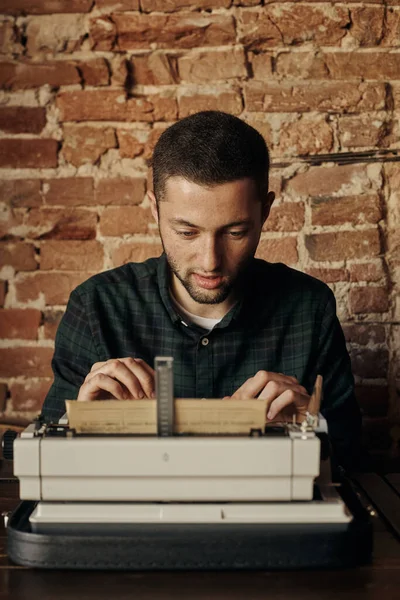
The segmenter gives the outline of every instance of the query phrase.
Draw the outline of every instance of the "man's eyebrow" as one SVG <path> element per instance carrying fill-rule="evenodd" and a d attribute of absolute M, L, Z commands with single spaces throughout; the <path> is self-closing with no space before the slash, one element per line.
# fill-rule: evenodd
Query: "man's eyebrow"
<path fill-rule="evenodd" d="M 183 219 L 179 218 L 172 218 L 169 222 L 173 225 L 178 225 L 190 227 L 198 229 L 202 229 L 201 227 Z M 252 219 L 244 219 L 242 220 L 235 221 L 222 226 L 221 229 L 225 229 L 244 225 L 246 226 L 252 223 Z"/>

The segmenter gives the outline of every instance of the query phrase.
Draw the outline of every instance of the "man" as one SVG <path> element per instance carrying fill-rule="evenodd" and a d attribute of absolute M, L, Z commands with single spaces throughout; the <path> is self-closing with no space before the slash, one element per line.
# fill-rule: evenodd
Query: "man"
<path fill-rule="evenodd" d="M 234 116 L 215 111 L 205 111 L 183 119 L 166 130 L 157 143 L 153 158 L 154 192 L 149 194 L 153 216 L 158 224 L 164 251 L 162 257 L 141 263 L 131 263 L 93 277 L 73 291 L 57 334 L 53 362 L 54 382 L 44 403 L 43 414 L 47 420 L 57 420 L 64 412 L 66 398 L 87 401 L 105 398 L 130 399 L 154 397 L 154 358 L 158 355 L 174 356 L 174 396 L 179 397 L 204 397 L 265 398 L 268 404 L 267 419 L 279 418 L 280 410 L 292 405 L 294 410 L 306 410 L 317 374 L 324 376 L 324 395 L 321 412 L 326 417 L 333 446 L 339 461 L 347 465 L 358 452 L 360 414 L 354 396 L 353 379 L 343 334 L 336 316 L 334 295 L 324 283 L 281 264 L 271 264 L 254 258 L 264 222 L 268 217 L 275 195 L 268 191 L 269 156 L 264 140 L 257 131 Z"/>

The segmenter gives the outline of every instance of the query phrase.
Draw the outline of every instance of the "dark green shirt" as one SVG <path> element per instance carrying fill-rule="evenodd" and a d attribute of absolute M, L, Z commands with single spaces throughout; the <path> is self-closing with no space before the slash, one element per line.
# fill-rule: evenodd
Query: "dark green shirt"
<path fill-rule="evenodd" d="M 75 399 L 86 376 L 95 362 L 130 356 L 142 359 L 153 367 L 155 356 L 172 356 L 174 360 L 174 397 L 218 398 L 231 395 L 249 378 L 261 369 L 295 376 L 310 394 L 318 373 L 324 378 L 322 413 L 327 419 L 330 437 L 339 459 L 343 462 L 356 450 L 360 432 L 360 413 L 354 395 L 354 383 L 343 333 L 337 318 L 335 299 L 328 286 L 314 278 L 281 264 L 273 264 L 254 259 L 243 282 L 242 300 L 232 308 L 211 332 L 184 321 L 174 307 L 169 294 L 169 271 L 165 255 L 141 263 L 131 263 L 94 276 L 73 291 L 57 332 L 53 361 L 54 381 L 43 406 L 45 420 L 57 420 L 65 411 L 64 399 Z"/>

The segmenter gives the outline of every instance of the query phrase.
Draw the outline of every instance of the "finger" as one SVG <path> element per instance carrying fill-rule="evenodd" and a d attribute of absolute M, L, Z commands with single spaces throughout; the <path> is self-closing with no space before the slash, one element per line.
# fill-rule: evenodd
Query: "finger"
<path fill-rule="evenodd" d="M 89 373 L 85 381 L 85 382 L 89 382 L 99 374 L 102 373 L 110 377 L 115 379 L 126 387 L 133 399 L 143 398 L 146 396 L 139 379 L 132 371 L 132 366 L 125 363 L 118 359 L 109 359 L 100 370 Z"/>
<path fill-rule="evenodd" d="M 128 393 L 118 381 L 103 373 L 98 373 L 92 378 L 83 384 L 80 389 L 77 400 L 80 401 L 90 401 L 100 399 L 101 395 L 101 392 L 107 392 L 112 395 L 115 399 L 124 400 L 128 398 Z"/>
<path fill-rule="evenodd" d="M 273 381 L 282 382 L 286 383 L 286 387 L 299 383 L 295 378 L 278 373 L 270 372 L 261 370 L 256 373 L 254 377 L 250 378 L 231 396 L 236 399 L 244 399 L 255 398 L 264 389 L 268 382 Z"/>
<path fill-rule="evenodd" d="M 268 410 L 267 417 L 270 420 L 274 419 L 277 415 L 280 412 L 286 407 L 293 404 L 293 412 L 297 412 L 302 411 L 307 409 L 310 398 L 307 394 L 300 394 L 292 389 L 287 389 L 273 401 L 270 405 Z"/>
<path fill-rule="evenodd" d="M 146 397 L 149 398 L 155 398 L 155 373 L 154 369 L 143 360 L 139 358 L 128 357 L 121 360 L 131 371 L 138 379 Z"/>
<path fill-rule="evenodd" d="M 96 371 L 106 364 L 107 361 L 100 361 L 102 362 L 97 362 L 93 364 L 90 370 L 90 372 L 92 372 Z"/>
<path fill-rule="evenodd" d="M 269 404 L 284 392 L 288 389 L 290 389 L 300 394 L 307 394 L 307 390 L 302 386 L 298 384 L 289 383 L 285 381 L 270 380 L 264 388 L 259 395 L 259 399 L 263 399 L 267 400 L 267 404 Z"/>

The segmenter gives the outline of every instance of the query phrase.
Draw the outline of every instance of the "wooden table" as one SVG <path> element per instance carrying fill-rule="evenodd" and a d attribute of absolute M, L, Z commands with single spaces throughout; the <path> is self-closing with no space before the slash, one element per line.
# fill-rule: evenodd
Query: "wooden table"
<path fill-rule="evenodd" d="M 79 600 L 161 599 L 208 600 L 255 600 L 259 599 L 334 600 L 358 599 L 369 600 L 394 600 L 400 597 L 400 542 L 395 533 L 397 528 L 400 535 L 400 474 L 394 474 L 383 478 L 373 474 L 359 476 L 358 482 L 368 493 L 375 507 L 379 508 L 392 523 L 389 527 L 381 517 L 374 517 L 374 558 L 372 566 L 337 571 L 267 572 L 214 572 L 148 573 L 63 571 L 31 570 L 11 564 L 6 554 L 6 536 L 3 523 L 0 523 L 0 600 L 18 600 L 22 599 L 59 600 L 75 598 Z M 11 466 L 3 461 L 0 467 L 0 511 L 10 511 L 18 503 L 18 482 L 11 477 Z"/>

